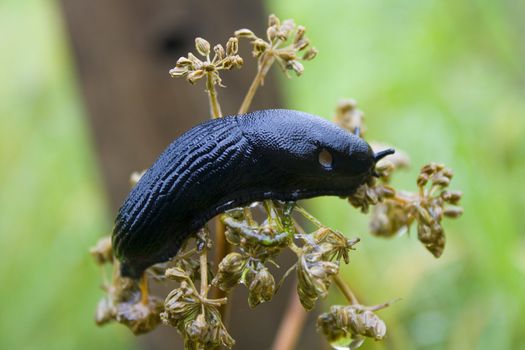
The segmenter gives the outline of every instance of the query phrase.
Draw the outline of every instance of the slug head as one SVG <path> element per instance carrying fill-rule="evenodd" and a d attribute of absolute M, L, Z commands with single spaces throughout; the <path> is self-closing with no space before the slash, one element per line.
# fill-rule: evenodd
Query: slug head
<path fill-rule="evenodd" d="M 257 126 L 248 128 L 252 132 L 245 132 L 260 154 L 264 154 L 266 161 L 272 164 L 283 172 L 303 181 L 309 187 L 339 190 L 343 191 L 353 188 L 373 175 L 376 162 L 394 150 L 388 150 L 375 154 L 369 145 L 362 139 L 330 122 L 318 117 L 301 112 L 285 110 L 263 111 L 266 115 L 257 119 L 264 122 Z"/>

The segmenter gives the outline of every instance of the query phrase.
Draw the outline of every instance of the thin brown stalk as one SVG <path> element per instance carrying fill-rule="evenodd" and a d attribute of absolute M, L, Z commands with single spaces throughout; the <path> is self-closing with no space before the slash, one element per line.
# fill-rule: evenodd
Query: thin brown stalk
<path fill-rule="evenodd" d="M 200 253 L 200 292 L 202 297 L 204 297 L 207 295 L 208 287 L 208 277 L 207 262 L 207 258 L 208 252 L 206 247 L 203 247 L 202 251 Z"/>
<path fill-rule="evenodd" d="M 258 88 L 263 83 L 266 76 L 270 68 L 275 61 L 275 57 L 270 53 L 266 53 L 264 58 L 259 66 L 258 71 L 254 79 L 251 84 L 238 112 L 238 114 L 243 114 L 247 113 L 253 100 L 253 99 Z"/>
<path fill-rule="evenodd" d="M 215 223 L 215 266 L 217 267 L 222 260 L 229 252 L 231 248 L 225 238 L 225 227 L 221 220 L 217 216 Z M 210 112 L 213 119 L 220 118 L 222 117 L 222 112 L 219 104 L 212 73 L 211 72 L 207 74 L 207 91 L 209 99 L 210 108 Z M 214 298 L 219 299 L 226 297 L 228 294 L 217 288 L 214 294 Z M 223 321 L 227 311 L 227 303 L 220 306 L 221 315 L 223 316 Z M 201 273 L 201 282 L 203 277 Z"/>
<path fill-rule="evenodd" d="M 272 347 L 273 350 L 291 350 L 295 349 L 298 340 L 307 318 L 307 313 L 301 304 L 295 288 L 293 288 L 288 305 L 280 325 Z"/>
<path fill-rule="evenodd" d="M 213 73 L 209 72 L 211 73 L 207 73 L 207 80 L 206 78 L 207 86 L 207 92 L 209 97 L 210 111 L 213 119 L 219 118 L 222 117 L 222 113 L 220 105 L 218 101 L 217 94 L 213 80 L 213 76 L 212 75 Z"/>
<path fill-rule="evenodd" d="M 218 216 L 215 223 L 215 264 L 216 268 L 226 255 L 230 253 L 232 249 L 231 245 L 226 241 L 225 236 L 225 226 Z M 224 324 L 227 325 L 229 317 L 229 307 L 230 303 L 226 303 L 221 305 L 219 309 L 222 319 Z M 218 288 L 215 288 L 214 297 L 216 299 L 228 298 L 229 297 L 228 293 Z"/>
<path fill-rule="evenodd" d="M 348 285 L 339 275 L 334 275 L 333 279 L 339 289 L 345 297 L 350 303 L 354 305 L 358 305 L 359 303 L 358 299 L 356 297 Z"/>

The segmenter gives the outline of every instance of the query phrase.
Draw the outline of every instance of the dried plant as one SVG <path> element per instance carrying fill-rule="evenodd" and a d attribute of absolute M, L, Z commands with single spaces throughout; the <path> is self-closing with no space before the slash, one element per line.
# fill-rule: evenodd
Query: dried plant
<path fill-rule="evenodd" d="M 220 215 L 215 242 L 217 261 L 214 266 L 208 262 L 208 250 L 212 247 L 207 228 L 202 229 L 169 263 L 156 265 L 148 269 L 149 276 L 156 280 L 174 280 L 177 285 L 163 301 L 147 293 L 147 286 L 119 276 L 118 262 L 113 258 L 110 239 L 103 239 L 90 251 L 99 265 L 113 264 L 113 276 L 110 282 L 104 276 L 103 285 L 106 295 L 97 308 L 96 320 L 99 325 L 114 321 L 125 324 L 135 333 L 149 332 L 161 322 L 177 329 L 184 340 L 185 349 L 214 349 L 224 346 L 230 348 L 235 344 L 223 321 L 228 303 L 227 292 L 242 284 L 248 289 L 248 305 L 253 308 L 272 299 L 285 279 L 295 271 L 297 278 L 297 295 L 304 309 L 312 310 L 318 299 L 327 297 L 332 281 L 346 298 L 349 305 L 331 306 L 330 311 L 320 315 L 317 322 L 318 331 L 339 348 L 356 349 L 367 338 L 381 340 L 386 336 L 387 326 L 375 313 L 391 303 L 372 306 L 361 305 L 346 282 L 338 275 L 341 263 L 349 264 L 352 251 L 359 241 L 326 226 L 296 203 L 267 200 L 247 207 L 234 209 Z M 377 177 L 362 185 L 348 200 L 350 204 L 365 213 L 372 207 L 370 230 L 374 236 L 390 237 L 409 230 L 413 223 L 417 223 L 418 238 L 435 257 L 440 257 L 446 244 L 442 221 L 444 217 L 454 218 L 461 215 L 462 209 L 458 205 L 462 193 L 447 190 L 452 178 L 452 171 L 442 165 L 431 163 L 422 168 L 416 182 L 418 189 L 415 193 L 397 190 L 390 185 L 392 175 L 396 170 L 409 167 L 409 159 L 402 151 L 394 156 L 380 161 L 375 168 Z M 242 114 L 248 111 L 257 90 L 262 84 L 272 65 L 276 63 L 286 75 L 292 70 L 298 77 L 305 71 L 302 62 L 314 59 L 318 53 L 305 36 L 305 28 L 289 20 L 281 21 L 271 14 L 265 38 L 261 38 L 248 29 L 237 30 L 224 47 L 219 44 L 212 48 L 209 42 L 201 38 L 195 40 L 196 55 L 191 53 L 179 59 L 170 73 L 173 77 L 183 77 L 193 85 L 205 78 L 212 119 L 222 117 L 216 86 L 223 87 L 221 74 L 226 70 L 242 67 L 243 60 L 238 54 L 239 39 L 247 39 L 252 47 L 252 53 L 258 62 L 258 70 L 238 112 Z M 353 99 L 342 100 L 336 109 L 334 122 L 353 133 L 361 135 L 365 134 L 364 116 Z M 280 280 L 276 280 L 269 267 L 276 266 L 275 259 L 284 250 L 290 250 L 296 255 L 296 262 L 288 268 Z M 297 224 L 298 215 L 315 228 L 309 233 Z M 264 221 L 255 220 L 255 211 L 264 212 Z M 141 173 L 134 173 L 131 179 L 132 185 L 140 179 Z M 211 289 L 217 291 L 214 298 L 207 297 Z M 283 336 L 298 336 L 291 333 Z"/>

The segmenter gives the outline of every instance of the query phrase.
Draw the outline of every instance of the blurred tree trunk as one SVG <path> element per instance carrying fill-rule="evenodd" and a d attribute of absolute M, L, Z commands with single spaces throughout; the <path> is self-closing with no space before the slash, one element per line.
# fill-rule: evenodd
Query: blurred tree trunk
<path fill-rule="evenodd" d="M 209 118 L 209 108 L 203 85 L 191 86 L 182 79 L 171 79 L 168 73 L 179 57 L 194 49 L 194 37 L 203 36 L 212 44 L 225 43 L 236 29 L 247 27 L 258 33 L 264 34 L 266 15 L 260 2 L 255 1 L 157 0 L 142 1 L 118 0 L 62 0 L 61 3 L 70 37 L 81 89 L 90 123 L 101 170 L 113 212 L 117 210 L 129 190 L 129 177 L 131 172 L 147 168 L 173 139 L 196 124 Z M 273 302 L 261 306 L 256 310 L 249 310 L 244 292 L 236 293 L 231 326 L 231 334 L 237 341 L 237 349 L 267 349 L 271 344 L 289 293 L 283 288 Z M 219 96 L 224 114 L 235 114 L 256 71 L 255 61 L 251 59 L 247 42 L 242 42 L 241 54 L 245 59 L 245 67 L 239 71 L 225 72 L 223 82 L 228 88 L 219 88 Z M 139 339 L 145 349 L 181 349 L 179 337 L 174 329 L 160 327 L 155 331 Z M 252 109 L 279 107 L 280 98 L 275 81 L 271 75 L 256 97 Z M 305 348 L 320 348 L 310 338 L 314 332 L 311 324 L 299 345 L 310 344 Z"/>

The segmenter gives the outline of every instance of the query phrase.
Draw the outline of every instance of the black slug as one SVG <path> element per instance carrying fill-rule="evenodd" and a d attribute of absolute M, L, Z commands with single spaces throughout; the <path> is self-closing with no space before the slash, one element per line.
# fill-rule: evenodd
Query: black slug
<path fill-rule="evenodd" d="M 383 157 L 394 152 L 392 148 L 375 154 L 365 141 L 332 123 L 316 116 L 293 110 L 263 110 L 239 116 L 231 116 L 208 121 L 194 127 L 175 140 L 146 172 L 129 194 L 116 217 L 112 238 L 115 255 L 121 261 L 121 274 L 127 277 L 140 278 L 144 270 L 154 264 L 168 260 L 176 254 L 184 240 L 204 226 L 206 222 L 218 214 L 230 209 L 266 199 L 289 201 L 326 195 L 349 196 L 373 175 L 376 162 Z"/>

